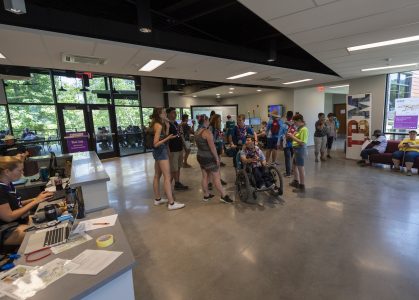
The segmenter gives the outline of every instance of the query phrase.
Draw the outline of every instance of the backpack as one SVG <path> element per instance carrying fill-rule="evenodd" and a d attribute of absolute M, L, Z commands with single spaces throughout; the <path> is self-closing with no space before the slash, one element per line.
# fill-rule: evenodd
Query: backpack
<path fill-rule="evenodd" d="M 150 127 L 146 129 L 145 139 L 145 143 L 146 149 L 150 149 L 154 148 L 154 131 L 152 127 Z"/>
<path fill-rule="evenodd" d="M 272 134 L 276 134 L 279 133 L 280 125 L 279 126 L 279 121 L 277 119 L 273 119 L 272 125 L 271 128 L 271 132 Z"/>

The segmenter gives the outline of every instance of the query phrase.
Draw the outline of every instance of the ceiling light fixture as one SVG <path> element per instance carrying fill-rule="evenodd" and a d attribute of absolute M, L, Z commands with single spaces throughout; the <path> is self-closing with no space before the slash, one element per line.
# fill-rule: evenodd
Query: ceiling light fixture
<path fill-rule="evenodd" d="M 6 59 L 6 58 L 1 52 L 0 55 L 0 59 Z"/>
<path fill-rule="evenodd" d="M 402 38 L 390 40 L 379 42 L 367 44 L 356 46 L 349 47 L 346 49 L 350 52 L 368 49 L 380 47 L 393 45 L 398 44 L 411 42 L 415 41 L 419 41 L 419 35 L 415 35 L 417 36 L 413 36 Z"/>
<path fill-rule="evenodd" d="M 258 72 L 247 72 L 245 73 L 244 73 L 236 75 L 226 78 L 226 79 L 231 80 L 232 80 L 244 77 L 253 75 L 257 73 Z"/>
<path fill-rule="evenodd" d="M 257 92 L 262 92 L 262 90 L 261 89 L 257 89 Z"/>
<path fill-rule="evenodd" d="M 232 91 L 227 92 L 230 94 L 231 94 L 235 93 Z"/>
<path fill-rule="evenodd" d="M 269 55 L 268 62 L 275 62 L 277 59 L 277 48 L 276 41 L 275 39 L 271 39 L 270 42 Z"/>
<path fill-rule="evenodd" d="M 194 98 L 198 97 L 196 96 L 198 95 L 193 95 Z"/>
<path fill-rule="evenodd" d="M 338 88 L 349 87 L 349 84 L 345 84 L 347 85 L 344 85 L 332 86 L 326 88 L 334 89 Z"/>
<path fill-rule="evenodd" d="M 230 87 L 229 90 L 234 90 L 235 88 L 234 87 Z"/>
<path fill-rule="evenodd" d="M 150 0 L 137 0 L 137 16 L 138 28 L 141 33 L 143 33 L 148 34 L 152 32 L 152 26 L 150 10 Z"/>
<path fill-rule="evenodd" d="M 220 96 L 219 92 L 218 94 L 217 92 L 216 96 Z"/>
<path fill-rule="evenodd" d="M 400 68 L 413 66 L 417 66 L 419 64 L 417 63 L 408 63 L 410 64 L 405 64 L 389 66 L 378 67 L 362 69 L 361 71 L 364 72 L 380 70 L 396 68 Z"/>
<path fill-rule="evenodd" d="M 26 13 L 26 9 L 25 0 L 3 0 L 5 10 L 15 14 L 24 14 Z"/>
<path fill-rule="evenodd" d="M 304 79 L 300 80 L 288 82 L 282 83 L 285 85 L 287 85 L 299 83 L 304 82 L 311 81 L 314 79 Z"/>
<path fill-rule="evenodd" d="M 139 70 L 140 71 L 146 72 L 150 72 L 154 70 L 160 66 L 165 63 L 165 61 L 159 60 L 150 60 L 149 62 L 142 66 Z"/>

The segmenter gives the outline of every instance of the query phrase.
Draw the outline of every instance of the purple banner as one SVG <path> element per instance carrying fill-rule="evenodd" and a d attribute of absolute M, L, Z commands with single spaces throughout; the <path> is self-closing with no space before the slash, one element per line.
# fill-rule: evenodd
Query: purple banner
<path fill-rule="evenodd" d="M 395 116 L 394 127 L 396 129 L 417 129 L 418 123 L 418 117 L 417 115 L 415 116 Z"/>
<path fill-rule="evenodd" d="M 70 153 L 81 152 L 89 151 L 88 140 L 88 136 L 86 132 L 79 132 L 77 133 L 68 133 L 66 137 L 67 143 L 68 152 Z"/>

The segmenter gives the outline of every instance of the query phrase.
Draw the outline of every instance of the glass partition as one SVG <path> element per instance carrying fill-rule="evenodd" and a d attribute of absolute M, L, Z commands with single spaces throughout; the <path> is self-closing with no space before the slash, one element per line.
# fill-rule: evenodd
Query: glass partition
<path fill-rule="evenodd" d="M 10 132 L 7 114 L 6 107 L 7 106 L 0 106 L 0 144 L 2 143 L 1 139 L 2 139 L 6 136 L 4 135 L 10 134 Z"/>
<path fill-rule="evenodd" d="M 112 78 L 113 89 L 117 91 L 135 91 L 135 81 L 131 79 L 117 78 Z"/>
<path fill-rule="evenodd" d="M 151 116 L 153 112 L 153 108 L 151 107 L 143 107 L 142 109 L 142 113 L 143 123 L 146 128 L 148 128 L 151 122 Z"/>
<path fill-rule="evenodd" d="M 53 104 L 54 102 L 52 92 L 52 87 L 50 78 L 50 74 L 35 73 L 31 73 L 31 78 L 28 80 L 5 80 L 5 90 L 7 97 L 8 103 L 34 103 Z"/>
<path fill-rule="evenodd" d="M 62 76 L 54 76 L 55 85 L 57 97 L 57 102 L 60 103 L 84 104 L 85 102 L 83 92 L 79 91 L 82 87 L 82 80 L 79 78 L 70 77 Z"/>
<path fill-rule="evenodd" d="M 92 104 L 108 104 L 108 99 L 110 99 L 110 95 L 109 93 L 108 97 L 102 98 L 104 97 L 98 97 L 98 93 L 95 93 L 95 91 L 104 91 L 108 90 L 106 82 L 107 78 L 105 77 L 94 77 L 88 81 L 90 85 L 88 89 L 91 91 L 86 92 L 87 103 Z"/>

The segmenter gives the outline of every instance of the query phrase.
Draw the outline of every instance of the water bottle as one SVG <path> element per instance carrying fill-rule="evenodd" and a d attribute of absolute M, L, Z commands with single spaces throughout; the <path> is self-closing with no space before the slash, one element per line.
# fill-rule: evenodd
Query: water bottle
<path fill-rule="evenodd" d="M 56 187 L 56 191 L 63 190 L 62 180 L 59 174 L 60 173 L 56 173 L 54 179 L 54 184 Z"/>

